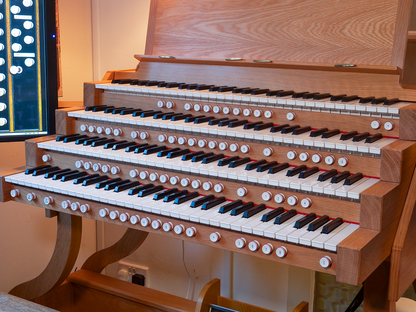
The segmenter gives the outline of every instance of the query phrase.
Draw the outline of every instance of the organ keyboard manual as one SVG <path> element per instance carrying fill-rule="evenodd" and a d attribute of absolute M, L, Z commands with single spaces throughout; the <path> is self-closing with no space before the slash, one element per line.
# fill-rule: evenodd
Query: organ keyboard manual
<path fill-rule="evenodd" d="M 416 179 L 414 175 L 416 160 L 416 87 L 402 84 L 411 2 L 398 0 L 304 1 L 180 1 L 152 0 L 145 55 L 135 55 L 139 63 L 137 69 L 108 72 L 102 81 L 84 83 L 84 107 L 56 110 L 56 136 L 26 140 L 26 170 L 15 170 L 2 174 L 0 200 L 21 202 L 57 212 L 61 218 L 91 218 L 129 228 L 119 245 L 128 244 L 124 251 L 114 249 L 91 256 L 82 269 L 98 272 L 106 265 L 122 258 L 138 248 L 149 232 L 334 275 L 337 281 L 354 285 L 364 284 L 364 311 L 393 311 L 394 304 L 416 277 L 416 267 L 410 263 L 414 258 Z M 65 280 L 69 272 L 62 268 L 62 273 L 54 284 L 42 289 L 27 291 L 34 285 L 22 284 L 11 292 L 30 299 L 42 296 Z M 127 244 L 129 236 L 136 242 Z M 73 251 L 65 255 L 72 260 Z"/>

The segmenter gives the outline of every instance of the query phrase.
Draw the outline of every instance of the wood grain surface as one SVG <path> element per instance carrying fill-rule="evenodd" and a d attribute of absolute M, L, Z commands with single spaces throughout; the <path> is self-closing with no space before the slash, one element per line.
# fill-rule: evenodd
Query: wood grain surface
<path fill-rule="evenodd" d="M 219 279 L 215 278 L 204 286 L 199 295 L 197 300 L 197 304 L 195 310 L 195 312 L 209 312 L 210 310 L 210 305 L 213 304 L 218 304 L 218 297 L 220 296 L 221 286 L 221 282 Z"/>
<path fill-rule="evenodd" d="M 238 57 L 251 59 L 338 63 L 343 64 L 369 64 L 390 65 L 392 61 L 394 44 L 406 44 L 399 40 L 395 41 L 398 1 L 387 0 L 379 1 L 331 1 L 302 1 L 292 0 L 283 2 L 270 0 L 265 0 L 253 2 L 248 0 L 218 1 L 209 1 L 197 2 L 190 0 L 180 1 L 158 1 L 156 24 L 154 33 L 152 54 L 195 57 L 216 57 L 223 58 Z M 403 24 L 407 26 L 405 16 L 401 14 L 400 18 L 405 19 Z M 407 37 L 407 28 L 403 36 Z"/>
<path fill-rule="evenodd" d="M 73 268 L 78 255 L 81 241 L 82 219 L 78 216 L 59 212 L 57 220 L 58 224 L 57 237 L 55 248 L 50 261 L 42 273 L 35 278 L 27 282 L 21 284 L 13 288 L 9 293 L 16 296 L 29 300 L 39 297 L 59 286 L 67 277 Z"/>

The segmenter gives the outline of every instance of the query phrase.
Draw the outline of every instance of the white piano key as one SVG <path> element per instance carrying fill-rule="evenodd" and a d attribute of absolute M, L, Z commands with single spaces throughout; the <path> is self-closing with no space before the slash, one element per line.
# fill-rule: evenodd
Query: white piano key
<path fill-rule="evenodd" d="M 348 198 L 359 199 L 360 199 L 360 194 L 367 189 L 379 181 L 379 179 L 377 179 L 371 178 L 354 188 L 348 192 Z"/>
<path fill-rule="evenodd" d="M 264 213 L 265 212 L 261 212 L 249 218 L 243 218 L 242 215 L 244 214 L 241 214 L 241 218 L 238 220 L 232 223 L 231 224 L 231 230 L 238 231 L 242 231 L 242 227 L 246 225 L 254 219 L 258 219 L 261 218 Z"/>
<path fill-rule="evenodd" d="M 319 176 L 321 173 L 322 172 L 318 172 L 306 178 L 299 178 L 290 183 L 290 188 L 294 189 L 301 190 L 303 185 L 310 185 L 310 182 L 320 182 L 318 181 L 317 181 Z"/>
<path fill-rule="evenodd" d="M 294 223 L 301 218 L 305 216 L 303 215 L 298 214 L 285 222 L 281 224 L 273 224 L 269 227 L 263 230 L 263 236 L 271 238 L 276 238 L 276 233 L 287 227 L 293 227 Z M 255 233 L 255 229 L 253 229 L 253 233 Z"/>
<path fill-rule="evenodd" d="M 275 233 L 275 238 L 280 240 L 287 241 L 288 235 L 298 230 L 298 229 L 294 227 L 295 224 L 297 220 L 293 221 L 292 219 L 292 222 L 287 226 L 276 232 Z M 305 215 L 301 215 L 300 218 L 303 218 L 304 216 Z"/>
<path fill-rule="evenodd" d="M 325 225 L 331 221 L 329 221 L 314 231 L 309 231 L 303 235 L 299 238 L 299 243 L 303 245 L 310 246 L 312 245 L 312 240 L 323 234 L 320 233 Z"/>
<path fill-rule="evenodd" d="M 368 180 L 368 178 L 363 178 L 359 180 L 358 181 L 351 185 L 343 185 L 335 191 L 335 195 L 343 197 L 347 197 L 348 192 L 354 188 Z"/>
<path fill-rule="evenodd" d="M 325 242 L 329 240 L 346 227 L 348 226 L 348 223 L 343 223 L 331 232 L 332 233 L 326 234 L 321 234 L 312 240 L 312 247 L 323 249 L 324 247 Z"/>
<path fill-rule="evenodd" d="M 347 227 L 346 227 L 331 238 L 324 243 L 324 249 L 333 251 L 337 251 L 337 247 L 340 242 L 350 235 L 356 230 L 360 227 L 356 224 L 348 224 Z"/>

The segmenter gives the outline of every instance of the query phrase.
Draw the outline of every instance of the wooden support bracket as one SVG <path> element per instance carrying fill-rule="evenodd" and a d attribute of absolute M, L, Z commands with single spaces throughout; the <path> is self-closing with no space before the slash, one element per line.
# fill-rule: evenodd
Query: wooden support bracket
<path fill-rule="evenodd" d="M 77 258 L 81 242 L 82 222 L 81 217 L 76 216 L 59 212 L 57 220 L 58 224 L 57 237 L 54 251 L 50 261 L 44 271 L 37 277 L 32 280 L 21 284 L 13 288 L 10 292 L 10 294 L 29 300 L 32 300 L 43 295 L 61 285 L 65 280 L 71 271 Z"/>

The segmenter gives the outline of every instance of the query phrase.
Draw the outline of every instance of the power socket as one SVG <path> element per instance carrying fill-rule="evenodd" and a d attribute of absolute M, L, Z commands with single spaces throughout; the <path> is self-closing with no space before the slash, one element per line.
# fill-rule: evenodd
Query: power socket
<path fill-rule="evenodd" d="M 125 281 L 132 282 L 132 277 L 134 274 L 138 274 L 144 276 L 145 280 L 145 285 L 146 287 L 150 287 L 150 283 L 149 268 L 132 262 L 122 260 L 118 262 L 118 278 Z"/>

